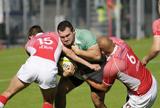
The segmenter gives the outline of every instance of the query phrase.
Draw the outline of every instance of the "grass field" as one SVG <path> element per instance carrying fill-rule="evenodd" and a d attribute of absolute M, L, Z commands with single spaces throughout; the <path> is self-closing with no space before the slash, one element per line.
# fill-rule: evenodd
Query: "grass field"
<path fill-rule="evenodd" d="M 14 48 L 3 50 L 0 51 L 0 92 L 2 92 L 8 86 L 9 82 L 13 75 L 15 75 L 17 71 L 20 67 L 25 61 L 27 57 L 25 53 L 24 49 L 19 47 L 20 48 Z M 41 108 L 42 103 L 42 99 L 38 86 L 35 84 L 33 84 L 12 98 L 8 103 L 5 108 Z M 90 91 L 88 86 L 85 83 L 78 88 L 77 88 L 67 95 L 67 108 L 94 108 L 90 98 Z M 116 81 L 112 88 L 106 95 L 105 104 L 110 108 L 120 108 L 125 102 L 126 90 L 124 86 L 118 81 Z M 147 38 L 149 39 L 138 40 L 140 41 L 135 40 L 131 40 L 127 41 L 140 59 L 147 53 L 150 47 L 152 41 L 151 38 Z M 159 85 L 160 83 L 160 56 L 150 62 L 147 66 L 153 73 L 156 78 L 158 82 Z M 160 96 L 158 92 L 158 96 L 153 108 L 159 108 Z M 158 91 L 160 91 L 160 88 L 158 88 Z"/>

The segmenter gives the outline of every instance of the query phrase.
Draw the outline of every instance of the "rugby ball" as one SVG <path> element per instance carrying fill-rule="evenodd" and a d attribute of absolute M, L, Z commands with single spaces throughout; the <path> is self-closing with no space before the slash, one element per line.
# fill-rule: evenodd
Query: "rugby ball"
<path fill-rule="evenodd" d="M 68 58 L 69 57 L 63 56 L 65 57 L 61 57 L 59 61 L 59 65 L 61 69 L 63 72 L 62 71 L 63 75 L 64 76 L 70 76 L 74 74 L 76 69 L 76 65 L 75 62 Z M 69 71 L 67 70 L 73 70 L 71 71 L 67 72 Z"/>

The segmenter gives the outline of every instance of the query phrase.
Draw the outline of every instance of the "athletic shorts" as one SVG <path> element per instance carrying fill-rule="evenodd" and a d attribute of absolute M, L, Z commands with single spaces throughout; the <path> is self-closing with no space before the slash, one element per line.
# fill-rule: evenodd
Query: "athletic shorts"
<path fill-rule="evenodd" d="M 35 82 L 39 84 L 40 88 L 45 89 L 53 88 L 56 87 L 57 83 L 56 74 L 57 76 L 58 71 L 56 63 L 52 61 L 42 58 L 36 56 L 32 56 L 28 58 L 25 64 L 22 65 L 17 74 L 17 76 L 22 82 L 26 83 L 30 83 Z"/>
<path fill-rule="evenodd" d="M 87 79 L 93 80 L 93 81 L 98 83 L 102 83 L 103 75 L 103 69 L 106 63 L 106 60 L 104 56 L 101 60 L 102 61 L 96 62 L 93 63 L 95 64 L 99 64 L 101 67 L 102 68 L 98 71 L 91 70 L 91 69 L 81 64 L 77 64 L 78 69 L 77 70 L 74 75 L 75 77 L 81 80 L 84 80 L 84 78 Z"/>
<path fill-rule="evenodd" d="M 151 108 L 151 107 L 156 99 L 157 95 L 157 84 L 156 79 L 152 76 L 153 81 L 152 84 L 152 85 L 149 91 L 145 94 L 141 96 L 137 96 L 132 94 L 128 94 L 129 98 L 129 99 L 125 105 L 124 104 L 123 108 Z"/>
<path fill-rule="evenodd" d="M 72 76 L 67 77 L 69 78 L 69 79 L 75 87 L 77 87 L 81 85 L 81 84 L 85 81 L 77 78 L 78 77 Z M 94 92 L 98 93 L 99 92 L 103 92 L 99 90 L 98 90 L 91 86 L 90 87 L 91 91 Z"/>
<path fill-rule="evenodd" d="M 77 78 L 78 77 L 72 76 L 67 77 L 69 78 L 69 79 L 75 87 L 77 87 L 83 83 L 85 81 Z"/>

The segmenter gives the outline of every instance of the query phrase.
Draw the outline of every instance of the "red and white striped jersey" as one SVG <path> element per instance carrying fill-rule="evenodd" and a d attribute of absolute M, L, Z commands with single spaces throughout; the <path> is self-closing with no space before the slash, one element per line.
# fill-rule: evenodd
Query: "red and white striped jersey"
<path fill-rule="evenodd" d="M 150 88 L 152 84 L 152 76 L 150 72 L 145 68 L 137 57 L 129 46 L 123 41 L 117 38 L 111 38 L 116 45 L 112 54 L 107 58 L 107 62 L 104 68 L 103 81 L 106 85 L 110 85 L 109 86 L 113 84 L 116 78 L 117 79 L 119 80 L 128 88 L 129 92 L 130 92 L 136 95 L 141 95 L 146 93 Z"/>
<path fill-rule="evenodd" d="M 27 52 L 32 56 L 36 56 L 47 59 L 51 60 L 57 63 L 58 60 L 61 52 L 62 50 L 62 44 L 58 35 L 59 34 L 57 34 L 53 32 L 46 32 L 44 33 L 39 33 L 34 36 L 32 36 L 32 37 L 27 43 L 25 47 Z"/>

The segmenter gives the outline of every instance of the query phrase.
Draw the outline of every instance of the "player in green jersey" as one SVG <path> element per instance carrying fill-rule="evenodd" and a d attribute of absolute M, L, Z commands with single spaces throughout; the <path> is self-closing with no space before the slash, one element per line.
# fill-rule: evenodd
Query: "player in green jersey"
<path fill-rule="evenodd" d="M 90 32 L 89 30 L 83 29 L 74 29 L 71 23 L 70 22 L 65 20 L 65 21 L 60 22 L 57 28 L 58 33 L 64 46 L 69 49 L 73 51 L 75 54 L 84 59 L 92 63 L 97 63 L 101 65 L 102 67 L 101 69 L 103 69 L 103 65 L 102 63 L 104 63 L 101 55 L 100 50 L 97 44 L 95 35 Z M 58 87 L 56 99 L 55 103 L 56 107 L 57 108 L 65 108 L 66 106 L 66 96 L 70 91 L 79 86 L 84 82 L 82 75 L 84 75 L 93 80 L 96 82 L 102 82 L 102 72 L 100 69 L 100 72 L 96 72 L 81 64 L 78 64 L 78 68 L 75 73 L 74 76 L 64 77 L 62 76 L 59 82 Z M 105 92 L 100 91 L 95 89 L 90 86 L 91 92 L 91 97 L 94 104 L 95 108 L 106 108 L 105 104 L 104 103 Z"/>

